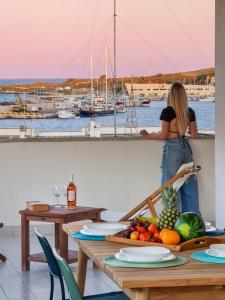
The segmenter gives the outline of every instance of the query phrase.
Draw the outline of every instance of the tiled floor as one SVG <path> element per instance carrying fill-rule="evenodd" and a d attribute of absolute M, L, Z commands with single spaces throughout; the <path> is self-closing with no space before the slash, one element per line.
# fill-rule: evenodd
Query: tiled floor
<path fill-rule="evenodd" d="M 29 272 L 21 272 L 21 264 L 20 237 L 10 237 L 0 236 L 0 252 L 8 257 L 6 263 L 0 263 L 0 300 L 49 300 L 49 293 L 50 285 L 48 268 L 46 264 L 36 263 L 31 263 L 31 268 Z M 110 292 L 119 290 L 119 288 L 104 274 L 99 270 L 91 268 L 93 263 L 89 262 L 88 269 L 85 292 L 85 295 L 87 295 Z M 40 247 L 36 238 L 33 236 L 31 239 L 31 252 L 40 252 Z M 54 300 L 61 300 L 60 288 L 56 279 L 55 290 Z M 75 243 L 72 239 L 70 242 L 70 249 L 75 249 L 76 247 Z M 71 266 L 74 271 L 76 270 L 76 264 L 72 264 Z M 52 236 L 47 236 L 48 240 L 52 243 Z"/>

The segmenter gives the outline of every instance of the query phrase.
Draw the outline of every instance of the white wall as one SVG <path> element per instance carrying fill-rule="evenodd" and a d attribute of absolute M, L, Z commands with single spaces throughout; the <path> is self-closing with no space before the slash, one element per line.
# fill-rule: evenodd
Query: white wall
<path fill-rule="evenodd" d="M 216 0 L 216 65 L 216 145 L 215 159 L 216 169 L 215 175 L 216 183 L 215 189 L 216 193 L 216 222 L 218 226 L 224 228 L 225 226 L 225 198 L 224 193 L 225 181 L 224 177 L 225 171 L 225 116 L 225 54 L 225 0 Z"/>
<path fill-rule="evenodd" d="M 8 225 L 16 225 L 20 222 L 18 211 L 24 208 L 26 201 L 39 200 L 53 203 L 52 185 L 57 184 L 67 184 L 70 171 L 74 171 L 78 192 L 78 204 L 82 205 L 108 208 L 123 211 L 128 211 L 156 189 L 160 184 L 160 168 L 162 143 L 155 141 L 132 140 L 128 141 L 115 141 L 90 141 L 58 142 L 28 142 L 0 143 L 0 164 L 1 168 L 0 177 L 0 221 Z M 196 161 L 203 167 L 199 175 L 200 196 L 203 215 L 208 219 L 214 219 L 214 139 L 208 140 L 195 140 L 193 146 Z"/>

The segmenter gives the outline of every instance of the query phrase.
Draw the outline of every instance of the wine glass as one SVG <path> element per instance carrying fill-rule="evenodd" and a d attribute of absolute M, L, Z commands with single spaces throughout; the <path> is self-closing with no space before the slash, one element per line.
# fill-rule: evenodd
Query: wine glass
<path fill-rule="evenodd" d="M 53 188 L 53 193 L 56 198 L 56 204 L 53 205 L 53 207 L 59 208 L 64 206 L 65 205 L 59 204 L 59 199 L 62 193 L 62 187 L 59 185 L 54 185 Z"/>
<path fill-rule="evenodd" d="M 67 186 L 62 186 L 62 193 L 63 195 L 66 199 L 67 201 Z"/>

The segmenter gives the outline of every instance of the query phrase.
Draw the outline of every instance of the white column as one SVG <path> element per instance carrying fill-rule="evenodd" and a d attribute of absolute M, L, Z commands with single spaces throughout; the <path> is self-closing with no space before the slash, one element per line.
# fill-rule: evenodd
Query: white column
<path fill-rule="evenodd" d="M 225 0 L 215 0 L 216 6 L 216 138 L 215 143 L 216 147 L 215 152 L 215 186 L 216 218 L 216 222 L 217 226 L 221 228 L 225 228 Z"/>

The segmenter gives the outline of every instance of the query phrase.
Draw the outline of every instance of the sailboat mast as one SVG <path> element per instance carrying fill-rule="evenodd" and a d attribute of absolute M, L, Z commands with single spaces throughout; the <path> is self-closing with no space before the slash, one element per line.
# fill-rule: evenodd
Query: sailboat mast
<path fill-rule="evenodd" d="M 114 64 L 113 81 L 113 91 L 114 107 L 114 136 L 118 135 L 117 134 L 116 129 L 116 15 L 116 0 L 114 0 Z"/>
<path fill-rule="evenodd" d="M 107 92 L 108 88 L 107 80 L 108 78 L 108 54 L 107 50 L 108 52 L 108 48 L 106 44 L 105 53 L 105 62 L 106 66 L 104 67 L 106 68 L 105 71 L 105 102 L 107 106 L 108 104 L 108 90 Z"/>
<path fill-rule="evenodd" d="M 93 106 L 94 99 L 93 90 L 93 54 L 91 51 L 91 106 Z"/>

